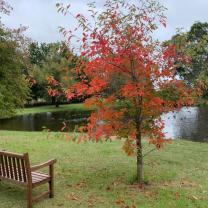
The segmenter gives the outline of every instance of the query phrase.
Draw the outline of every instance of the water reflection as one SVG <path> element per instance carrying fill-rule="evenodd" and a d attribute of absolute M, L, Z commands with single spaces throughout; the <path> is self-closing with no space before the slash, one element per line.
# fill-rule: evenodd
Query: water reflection
<path fill-rule="evenodd" d="M 88 116 L 90 115 L 90 111 L 68 111 L 66 112 L 52 112 L 45 113 L 26 115 L 16 117 L 8 119 L 4 119 L 0 120 L 0 130 L 9 130 L 32 131 L 42 131 L 44 126 L 45 127 L 54 131 L 59 131 L 63 126 L 64 121 L 69 127 L 71 131 L 84 124 L 86 124 Z M 189 108 L 183 108 L 177 112 L 172 112 L 162 115 L 162 118 L 165 122 L 165 127 L 164 131 L 167 138 L 180 138 L 197 141 L 208 141 L 208 107 L 193 107 Z"/>
<path fill-rule="evenodd" d="M 8 119 L 4 119 L 0 120 L 0 130 L 7 130 L 28 131 L 42 131 L 44 127 L 45 128 L 51 129 L 53 131 L 60 131 L 60 130 L 63 126 L 63 122 L 65 122 L 71 131 L 72 131 L 79 126 L 80 126 L 86 123 L 87 119 L 90 114 L 90 111 L 69 111 L 67 112 L 52 112 L 33 114 L 25 115 L 12 118 Z"/>
<path fill-rule="evenodd" d="M 176 112 L 172 112 L 162 115 L 162 119 L 163 119 L 165 123 L 165 127 L 164 131 L 166 135 L 167 138 L 180 138 L 197 141 L 208 141 L 208 108 L 206 107 L 193 107 L 187 108 L 183 107 L 180 111 Z"/>

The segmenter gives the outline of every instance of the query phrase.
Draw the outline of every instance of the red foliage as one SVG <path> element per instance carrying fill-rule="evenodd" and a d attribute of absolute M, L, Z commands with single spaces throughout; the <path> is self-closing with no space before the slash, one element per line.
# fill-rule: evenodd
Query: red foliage
<path fill-rule="evenodd" d="M 77 19 L 79 26 L 83 31 L 82 42 L 80 52 L 83 57 L 83 61 L 76 68 L 77 72 L 83 71 L 84 75 L 80 82 L 70 87 L 66 92 L 67 99 L 71 99 L 76 96 L 86 95 L 91 98 L 86 100 L 87 105 L 96 106 L 96 111 L 92 113 L 89 118 L 89 122 L 86 128 L 90 139 L 97 141 L 104 139 L 109 139 L 115 135 L 119 138 L 127 138 L 124 144 L 124 149 L 128 155 L 132 155 L 137 146 L 136 142 L 139 138 L 140 133 L 159 149 L 166 140 L 163 131 L 164 125 L 159 116 L 165 112 L 177 110 L 182 106 L 189 106 L 193 104 L 192 93 L 191 89 L 188 89 L 183 81 L 177 79 L 174 66 L 176 55 L 174 46 L 164 46 L 160 43 L 152 38 L 153 31 L 157 29 L 158 24 L 166 25 L 166 19 L 163 14 L 163 7 L 143 1 L 138 1 L 138 7 L 125 1 L 124 3 L 106 0 L 103 13 L 96 12 L 94 6 L 90 6 L 91 16 L 96 20 L 95 27 L 91 26 L 89 21 L 81 14 L 75 15 Z M 111 86 L 115 77 L 122 81 L 112 90 Z M 90 81 L 86 81 L 87 76 Z M 51 79 L 51 84 L 55 81 Z M 70 38 L 74 35 L 69 34 Z"/>
<path fill-rule="evenodd" d="M 46 78 L 48 85 L 48 90 L 47 88 L 48 94 L 52 97 L 58 97 L 62 92 L 62 91 L 60 87 L 61 85 L 53 76 L 50 76 L 46 77 Z"/>

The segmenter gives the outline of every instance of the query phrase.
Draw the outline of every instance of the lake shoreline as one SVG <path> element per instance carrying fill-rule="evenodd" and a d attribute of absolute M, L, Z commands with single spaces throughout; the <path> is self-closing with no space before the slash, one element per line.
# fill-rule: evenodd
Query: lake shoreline
<path fill-rule="evenodd" d="M 77 128 L 86 124 L 90 113 L 94 109 L 87 109 L 82 102 L 81 104 L 75 104 L 63 105 L 57 108 L 54 106 L 47 106 L 27 108 L 24 109 L 15 116 L 7 119 L 0 119 L 0 129 L 3 130 L 33 131 L 41 131 L 45 129 L 52 131 L 60 131 L 64 125 L 67 126 L 66 131 L 76 131 Z M 179 139 L 185 139 L 193 141 L 202 142 L 208 142 L 208 106 L 203 106 L 197 107 L 184 107 L 179 110 L 181 111 L 171 112 L 162 115 L 161 117 L 164 122 L 165 126 L 163 133 L 165 133 L 166 138 Z"/>
<path fill-rule="evenodd" d="M 42 113 L 51 112 L 57 112 L 71 110 L 83 111 L 87 110 L 83 103 L 77 103 L 75 104 L 65 104 L 58 106 L 60 107 L 56 107 L 53 105 L 45 105 L 41 106 L 27 107 L 17 110 L 16 109 L 16 113 L 14 115 L 7 117 L 0 118 L 0 120 L 2 119 L 6 119 L 15 117 L 30 114 Z"/>

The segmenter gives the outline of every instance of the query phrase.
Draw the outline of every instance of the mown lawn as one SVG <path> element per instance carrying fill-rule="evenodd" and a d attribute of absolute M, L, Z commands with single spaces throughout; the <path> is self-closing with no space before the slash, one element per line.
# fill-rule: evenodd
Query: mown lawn
<path fill-rule="evenodd" d="M 82 110 L 86 110 L 86 107 L 81 103 L 77 104 L 67 104 L 61 105 L 58 107 L 53 106 L 55 105 L 43 106 L 33 107 L 25 108 L 18 110 L 16 114 L 17 115 L 33 114 L 38 113 L 53 112 L 64 111 L 73 110 L 77 110 L 81 111 Z"/>
<path fill-rule="evenodd" d="M 0 149 L 22 153 L 23 152 L 29 152 L 32 163 L 36 164 L 52 158 L 57 158 L 58 162 L 55 167 L 55 199 L 50 199 L 42 200 L 33 207 L 38 208 L 77 208 L 85 208 L 89 207 L 102 208 L 124 207 L 135 208 L 204 208 L 208 207 L 208 144 L 184 141 L 180 141 L 169 144 L 162 150 L 154 152 L 145 159 L 145 176 L 148 183 L 143 189 L 132 183 L 135 175 L 135 158 L 126 156 L 121 150 L 121 142 L 117 141 L 97 144 L 91 143 L 86 143 L 76 144 L 71 142 L 67 142 L 60 133 L 53 133 L 48 137 L 48 133 L 36 133 L 18 132 L 0 131 Z M 21 208 L 26 207 L 25 194 L 25 190 L 4 182 L 0 182 L 0 207 L 5 208 Z M 34 194 L 41 192 L 38 188 Z"/>

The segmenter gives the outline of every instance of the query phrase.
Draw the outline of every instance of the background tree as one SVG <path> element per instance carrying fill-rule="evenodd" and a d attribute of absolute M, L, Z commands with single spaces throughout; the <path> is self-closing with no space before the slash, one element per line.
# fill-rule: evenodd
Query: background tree
<path fill-rule="evenodd" d="M 204 87 L 207 86 L 208 82 L 208 76 L 207 78 L 208 70 L 208 23 L 205 23 L 197 22 L 192 25 L 191 29 L 187 32 L 180 32 L 174 36 L 172 38 L 170 41 L 166 42 L 166 44 L 174 44 L 176 45 L 176 49 L 177 55 L 182 56 L 186 56 L 189 61 L 185 63 L 180 61 L 181 60 L 176 60 L 177 68 L 177 72 L 181 77 L 182 78 L 187 81 L 188 84 L 194 85 L 198 85 L 200 83 L 204 83 Z M 207 93 L 206 91 L 205 94 Z"/>
<path fill-rule="evenodd" d="M 89 133 L 83 135 L 82 139 L 89 139 L 93 141 L 107 140 L 114 136 L 121 139 L 125 139 L 123 148 L 128 155 L 136 154 L 137 162 L 137 178 L 139 183 L 144 183 L 143 166 L 143 157 L 147 154 L 143 152 L 142 137 L 146 137 L 150 144 L 154 144 L 158 150 L 166 140 L 163 131 L 164 124 L 160 117 L 161 113 L 178 109 L 183 106 L 192 104 L 191 90 L 187 89 L 183 81 L 176 78 L 175 67 L 175 46 L 162 46 L 158 41 L 154 41 L 152 37 L 153 33 L 158 27 L 160 23 L 165 26 L 166 22 L 165 16 L 163 15 L 164 7 L 154 0 L 146 1 L 139 0 L 136 5 L 124 0 L 106 0 L 102 11 L 96 9 L 96 5 L 93 3 L 88 4 L 93 24 L 89 21 L 81 14 L 70 14 L 76 18 L 78 22 L 78 32 L 80 29 L 82 36 L 76 41 L 80 41 L 80 52 L 83 59 L 75 68 L 79 74 L 82 69 L 84 73 L 80 78 L 82 80 L 70 87 L 66 92 L 66 96 L 70 99 L 77 96 L 91 96 L 86 101 L 87 105 L 96 106 L 96 111 L 92 113 L 89 119 L 89 123 L 84 129 Z M 77 36 L 73 30 L 69 31 L 62 28 L 61 30 L 67 37 L 71 44 Z M 58 10 L 65 14 L 70 6 L 64 8 L 62 4 L 58 4 Z M 111 81 L 117 79 L 119 84 L 110 91 L 113 85 Z"/>
<path fill-rule="evenodd" d="M 28 97 L 29 91 L 28 82 L 24 74 L 26 60 L 25 45 L 26 47 L 25 37 L 22 32 L 24 31 L 24 27 L 16 29 L 12 29 L 6 28 L 0 20 L 0 118 L 9 116 L 13 114 L 17 108 L 23 107 L 27 97 Z M 6 1 L 0 0 L 0 13 L 9 14 L 12 8 Z"/>
<path fill-rule="evenodd" d="M 73 53 L 69 51 L 69 49 L 66 44 L 57 42 L 58 43 L 48 43 L 50 44 L 42 43 L 39 45 L 36 43 L 31 44 L 30 49 L 30 58 L 32 66 L 32 76 L 35 81 L 31 88 L 32 92 L 32 97 L 35 99 L 41 98 L 47 101 L 51 97 L 52 103 L 58 106 L 59 101 L 66 101 L 66 99 L 61 88 L 58 83 L 62 82 L 62 87 L 67 86 L 71 82 L 73 77 L 73 72 L 70 70 L 74 67 L 77 57 Z M 65 79 L 70 76 L 72 79 Z"/>
<path fill-rule="evenodd" d="M 11 40 L 9 35 L 7 31 L 3 30 L 3 28 L 0 28 L 0 117 L 5 117 L 9 116 L 13 114 L 17 108 L 23 107 L 29 92 L 28 83 L 25 76 L 23 74 L 23 68 L 24 70 L 23 62 L 23 58 L 22 53 L 18 50 L 18 46 L 16 42 Z"/>
<path fill-rule="evenodd" d="M 12 9 L 13 9 L 10 4 L 9 4 L 5 1 L 4 0 L 0 0 L 0 14 L 3 14 L 1 13 L 8 15 L 9 15 Z M 0 17 L 0 24 L 2 27 L 3 23 L 1 21 L 1 15 Z"/>
<path fill-rule="evenodd" d="M 29 46 L 29 58 L 31 66 L 30 67 L 30 73 L 28 73 L 28 77 L 34 82 L 31 85 L 31 99 L 36 100 L 36 101 L 39 99 L 43 99 L 47 100 L 48 99 L 46 87 L 46 80 L 44 76 L 44 70 L 40 70 L 40 69 L 43 65 L 43 64 L 47 57 L 50 50 L 50 48 L 49 44 L 43 43 L 39 44 L 38 42 L 32 42 Z"/>
<path fill-rule="evenodd" d="M 32 64 L 40 66 L 42 66 L 43 62 L 45 61 L 48 54 L 50 50 L 50 44 L 42 43 L 39 45 L 38 42 L 34 42 L 30 44 L 29 49 L 29 55 L 31 63 Z"/>

